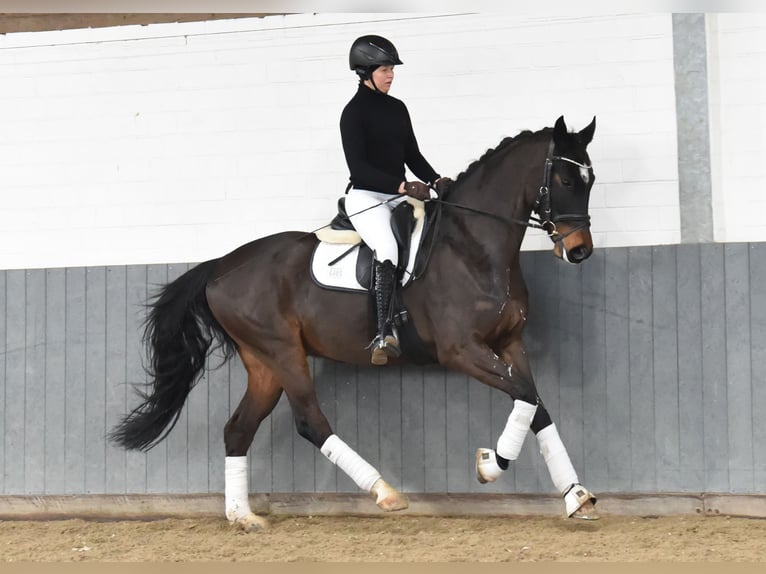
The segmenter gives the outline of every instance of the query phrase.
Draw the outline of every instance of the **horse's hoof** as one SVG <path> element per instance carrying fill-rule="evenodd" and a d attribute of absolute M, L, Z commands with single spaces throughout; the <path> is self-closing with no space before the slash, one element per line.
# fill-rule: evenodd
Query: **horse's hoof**
<path fill-rule="evenodd" d="M 408 501 L 406 497 L 391 486 L 381 478 L 376 481 L 370 491 L 375 496 L 377 505 L 384 511 L 389 512 L 401 510 L 408 508 Z"/>
<path fill-rule="evenodd" d="M 590 501 L 588 501 L 575 511 L 570 517 L 585 520 L 598 520 L 600 517 L 594 503 Z"/>
<path fill-rule="evenodd" d="M 567 517 L 576 518 L 587 520 L 595 520 L 600 518 L 595 508 L 597 499 L 588 489 L 579 484 L 573 484 L 564 495 Z"/>
<path fill-rule="evenodd" d="M 231 522 L 233 526 L 245 532 L 251 533 L 269 529 L 269 523 L 266 519 L 251 513 L 251 514 L 238 518 Z"/>
<path fill-rule="evenodd" d="M 497 480 L 503 471 L 497 463 L 494 449 L 478 448 L 476 454 L 476 465 L 475 465 L 477 480 L 482 484 L 493 482 Z"/>

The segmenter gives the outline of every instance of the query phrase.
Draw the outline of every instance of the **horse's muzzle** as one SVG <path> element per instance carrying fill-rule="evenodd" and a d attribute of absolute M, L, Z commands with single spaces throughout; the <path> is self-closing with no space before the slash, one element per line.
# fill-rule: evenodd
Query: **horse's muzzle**
<path fill-rule="evenodd" d="M 565 250 L 562 254 L 562 258 L 568 262 L 576 264 L 580 263 L 589 257 L 592 253 L 592 249 L 584 245 L 580 245 L 571 250 Z"/>
<path fill-rule="evenodd" d="M 592 239 L 589 228 L 584 226 L 570 230 L 562 229 L 560 239 L 554 243 L 554 254 L 568 263 L 579 264 L 592 255 L 593 247 Z"/>

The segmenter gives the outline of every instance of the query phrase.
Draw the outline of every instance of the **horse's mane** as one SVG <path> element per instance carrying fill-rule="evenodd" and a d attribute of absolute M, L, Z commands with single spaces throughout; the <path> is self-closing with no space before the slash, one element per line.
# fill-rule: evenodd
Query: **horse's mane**
<path fill-rule="evenodd" d="M 478 159 L 469 164 L 465 170 L 458 174 L 453 185 L 458 186 L 481 166 L 487 162 L 491 158 L 495 156 L 512 145 L 531 138 L 540 134 L 552 131 L 552 128 L 547 127 L 535 132 L 526 129 L 515 136 L 507 136 L 494 148 L 490 148 Z"/>

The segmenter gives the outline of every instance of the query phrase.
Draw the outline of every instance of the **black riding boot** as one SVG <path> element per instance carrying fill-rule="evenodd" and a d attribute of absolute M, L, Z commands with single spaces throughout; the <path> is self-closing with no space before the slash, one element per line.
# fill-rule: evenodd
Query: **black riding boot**
<path fill-rule="evenodd" d="M 397 335 L 389 319 L 389 311 L 396 278 L 396 269 L 389 259 L 382 263 L 375 260 L 374 265 L 374 287 L 377 316 L 378 334 L 372 342 L 372 352 L 371 363 L 377 365 L 385 365 L 388 361 L 388 356 L 397 357 L 401 354 Z"/>

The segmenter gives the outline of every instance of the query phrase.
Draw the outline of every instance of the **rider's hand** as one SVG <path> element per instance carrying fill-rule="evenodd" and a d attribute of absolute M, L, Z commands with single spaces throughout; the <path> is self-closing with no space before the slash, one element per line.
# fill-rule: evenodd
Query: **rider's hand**
<path fill-rule="evenodd" d="M 453 183 L 452 179 L 448 177 L 440 177 L 434 182 L 434 186 L 439 196 L 441 196 L 448 191 L 448 190 Z"/>
<path fill-rule="evenodd" d="M 427 200 L 431 198 L 430 192 L 430 188 L 426 184 L 419 181 L 412 182 L 404 182 L 404 193 L 416 199 L 423 201 Z"/>

